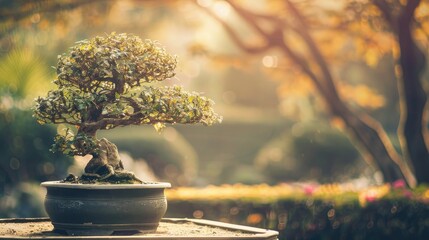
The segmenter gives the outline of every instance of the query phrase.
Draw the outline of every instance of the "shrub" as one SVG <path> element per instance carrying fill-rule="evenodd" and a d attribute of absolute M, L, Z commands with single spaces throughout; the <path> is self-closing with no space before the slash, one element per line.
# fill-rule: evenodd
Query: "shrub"
<path fill-rule="evenodd" d="M 0 140 L 0 152 L 2 153 L 0 157 L 0 186 L 8 185 L 12 185 L 16 183 L 27 181 L 37 181 L 37 182 L 49 180 L 64 176 L 68 167 L 72 162 L 72 159 L 62 155 L 49 152 L 50 145 L 52 144 L 50 140 L 56 133 L 55 128 L 45 127 L 39 126 L 33 119 L 29 110 L 23 110 L 13 107 L 11 109 L 5 110 L 0 110 L 0 133 L 2 137 Z"/>
<path fill-rule="evenodd" d="M 184 217 L 203 218 L 278 230 L 282 239 L 427 239 L 429 235 L 429 207 L 427 203 L 429 199 L 429 190 L 425 187 L 420 187 L 412 191 L 399 185 L 385 185 L 358 190 L 349 188 L 345 185 L 334 184 L 324 185 L 312 185 L 308 184 L 296 185 L 283 184 L 276 186 L 259 185 L 255 186 L 246 186 L 240 185 L 216 187 L 212 186 L 202 189 L 182 188 L 174 190 L 170 190 L 167 194 L 169 201 L 168 217 Z"/>

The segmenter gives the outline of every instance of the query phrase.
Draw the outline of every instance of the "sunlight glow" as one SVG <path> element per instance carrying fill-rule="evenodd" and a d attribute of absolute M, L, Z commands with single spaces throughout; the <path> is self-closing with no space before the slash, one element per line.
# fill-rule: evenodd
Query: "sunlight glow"
<path fill-rule="evenodd" d="M 213 5 L 213 0 L 197 0 L 197 4 L 203 7 L 206 7 L 207 8 Z"/>
<path fill-rule="evenodd" d="M 268 56 L 264 56 L 262 60 L 262 63 L 265 67 L 270 68 L 274 68 L 278 66 L 278 60 L 277 56 L 272 56 L 266 55 Z"/>
<path fill-rule="evenodd" d="M 40 14 L 36 13 L 37 14 L 33 14 L 30 19 L 31 22 L 35 24 L 40 22 L 41 18 Z"/>
<path fill-rule="evenodd" d="M 214 1 L 213 7 L 212 5 L 213 10 L 216 14 L 217 15 L 222 18 L 225 18 L 229 16 L 231 12 L 231 8 L 230 4 L 225 1 L 216 1 L 215 3 Z"/>
<path fill-rule="evenodd" d="M 222 18 L 226 18 L 231 12 L 231 7 L 229 3 L 223 0 L 216 0 L 218 1 L 210 0 L 197 0 L 197 4 L 205 8 L 211 8 L 215 14 Z"/>

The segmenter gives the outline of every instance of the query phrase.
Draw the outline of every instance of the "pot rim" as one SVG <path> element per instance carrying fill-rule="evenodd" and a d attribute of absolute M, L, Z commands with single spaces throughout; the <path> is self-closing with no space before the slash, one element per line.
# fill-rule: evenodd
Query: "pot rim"
<path fill-rule="evenodd" d="M 154 182 L 139 184 L 83 184 L 69 183 L 65 183 L 58 181 L 47 181 L 41 183 L 41 186 L 48 188 L 48 187 L 61 188 L 85 189 L 95 189 L 93 190 L 100 189 L 152 189 L 167 188 L 171 188 L 171 184 L 167 182 Z"/>

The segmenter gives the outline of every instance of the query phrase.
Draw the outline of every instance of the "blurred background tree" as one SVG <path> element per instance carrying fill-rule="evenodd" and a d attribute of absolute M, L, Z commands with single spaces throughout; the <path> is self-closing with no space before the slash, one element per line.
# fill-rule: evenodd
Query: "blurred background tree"
<path fill-rule="evenodd" d="M 240 20 L 248 27 L 255 37 L 260 39 L 258 43 L 246 41 L 249 37 L 237 31 L 235 23 L 226 20 L 208 7 L 200 5 L 206 12 L 220 23 L 238 47 L 249 54 L 259 54 L 278 49 L 281 55 L 287 58 L 297 68 L 299 85 L 306 84 L 311 86 L 302 87 L 317 91 L 323 100 L 332 120 L 346 130 L 367 161 L 381 171 L 385 181 L 390 182 L 404 180 L 413 186 L 417 183 L 428 183 L 429 156 L 425 137 L 427 133 L 427 123 L 424 117 L 427 97 L 423 86 L 426 57 L 417 40 L 423 36 L 423 45 L 427 43 L 427 5 L 417 0 L 402 1 L 346 1 L 334 4 L 330 2 L 317 3 L 312 1 L 294 2 L 286 0 L 269 2 L 262 11 L 260 6 L 247 6 L 237 1 L 227 1 Z M 347 99 L 362 107 L 378 108 L 384 104 L 384 99 L 366 86 L 359 85 L 351 86 L 338 81 L 341 77 L 335 73 L 331 59 L 348 60 L 336 54 L 349 50 L 360 52 L 368 66 L 376 66 L 382 56 L 392 50 L 397 64 L 392 70 L 396 75 L 398 83 L 401 120 L 399 124 L 398 136 L 401 146 L 401 154 L 396 151 L 381 123 L 363 111 L 348 104 Z M 276 67 L 278 56 L 267 56 L 263 60 L 268 67 Z M 315 5 L 319 5 L 318 12 L 314 10 Z M 346 53 L 345 58 L 354 57 Z M 287 96 L 290 87 L 285 88 Z"/>
<path fill-rule="evenodd" d="M 32 98 L 46 89 L 49 85 L 48 79 L 52 76 L 47 65 L 29 49 L 16 48 L 0 58 L 0 131 L 1 135 L 0 144 L 0 149 L 2 153 L 0 157 L 0 217 L 29 217 L 42 215 L 43 211 L 40 207 L 41 201 L 34 201 L 34 198 L 41 199 L 40 195 L 36 194 L 35 187 L 31 182 L 38 182 L 57 179 L 63 176 L 72 162 L 70 159 L 59 154 L 52 154 L 49 150 L 52 141 L 48 140 L 56 135 L 56 129 L 52 127 L 42 127 L 35 123 L 29 108 L 32 103 Z M 25 207 L 17 209 L 21 205 Z"/>
<path fill-rule="evenodd" d="M 143 129 L 133 129 L 132 140 L 120 137 L 113 141 L 128 151 L 131 157 L 145 160 L 161 180 L 174 181 L 176 185 L 203 185 L 241 182 L 250 183 L 311 180 L 322 181 L 334 181 L 363 175 L 373 180 L 373 172 L 380 170 L 386 182 L 402 179 L 404 174 L 412 186 L 415 162 L 408 171 L 407 161 L 413 159 L 402 146 L 406 146 L 395 133 L 402 113 L 411 113 L 400 108 L 399 99 L 405 95 L 398 93 L 396 80 L 401 79 L 400 50 L 396 31 L 383 14 L 383 1 L 348 0 L 340 1 L 256 1 L 251 4 L 246 1 L 199 0 L 195 1 L 168 0 L 160 1 L 86 1 L 72 0 L 50 1 L 16 1 L 2 0 L 0 6 L 0 49 L 2 62 L 19 51 L 37 57 L 37 62 L 43 66 L 29 77 L 44 75 L 43 70 L 49 74 L 44 79 L 23 81 L 17 74 L 26 64 L 12 64 L 16 68 L 1 81 L 2 96 L 10 96 L 18 84 L 23 87 L 20 99 L 30 99 L 37 95 L 34 87 L 41 86 L 46 92 L 55 72 L 45 66 L 56 65 L 57 57 L 76 41 L 114 31 L 134 33 L 144 38 L 157 39 L 180 58 L 177 77 L 185 88 L 196 89 L 215 99 L 216 109 L 226 118 L 223 124 L 212 128 L 176 126 L 167 134 L 153 136 Z M 413 37 L 420 47 L 427 49 L 428 7 L 423 1 L 416 9 L 409 9 L 413 1 L 402 2 L 390 1 L 394 18 L 411 10 L 413 19 L 407 19 L 413 28 Z M 131 136 L 126 129 L 118 129 L 115 136 Z M 354 139 L 351 144 L 338 129 L 347 131 Z M 376 170 L 370 170 L 361 161 L 361 156 Z M 56 168 L 55 176 L 66 173 Z M 28 109 L 27 105 L 19 103 L 22 109 Z M 427 181 L 419 178 L 416 173 L 418 183 Z M 6 167 L 11 168 L 9 158 Z M 360 156 L 353 146 L 360 150 Z"/>

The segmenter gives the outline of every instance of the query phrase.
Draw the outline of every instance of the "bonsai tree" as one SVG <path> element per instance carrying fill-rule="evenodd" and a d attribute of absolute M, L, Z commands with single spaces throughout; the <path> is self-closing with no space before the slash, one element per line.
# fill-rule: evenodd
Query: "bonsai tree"
<path fill-rule="evenodd" d="M 97 182 L 126 183 L 142 183 L 132 172 L 125 171 L 116 146 L 104 138 L 98 140 L 96 134 L 98 130 L 106 130 L 121 126 L 151 124 L 158 132 L 168 124 L 193 124 L 200 123 L 206 125 L 220 123 L 222 119 L 212 109 L 213 101 L 194 92 L 190 93 L 177 86 L 159 86 L 153 83 L 173 77 L 177 62 L 176 57 L 169 54 L 155 42 L 148 40 L 142 40 L 135 35 L 113 33 L 104 37 L 98 36 L 92 39 L 77 42 L 68 53 L 58 56 L 57 77 L 54 81 L 59 89 L 49 91 L 46 97 L 37 97 L 34 109 L 34 116 L 40 124 L 50 123 L 57 124 L 66 124 L 71 126 L 56 136 L 51 151 L 59 151 L 70 156 L 79 156 L 92 155 L 92 159 L 87 164 L 81 177 L 70 175 L 63 181 L 89 183 Z"/>

